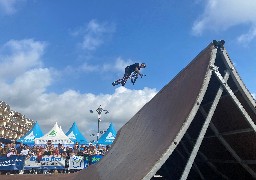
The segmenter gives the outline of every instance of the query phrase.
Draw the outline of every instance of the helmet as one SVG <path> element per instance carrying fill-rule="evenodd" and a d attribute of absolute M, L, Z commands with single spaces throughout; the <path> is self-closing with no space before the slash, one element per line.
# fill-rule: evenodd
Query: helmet
<path fill-rule="evenodd" d="M 141 67 L 145 68 L 146 66 L 146 64 L 145 63 L 141 63 Z"/>

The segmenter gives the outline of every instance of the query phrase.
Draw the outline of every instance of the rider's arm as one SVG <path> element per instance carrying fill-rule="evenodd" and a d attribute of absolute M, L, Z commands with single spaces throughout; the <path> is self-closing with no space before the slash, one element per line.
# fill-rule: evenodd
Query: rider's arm
<path fill-rule="evenodd" d="M 139 70 L 140 69 L 136 67 L 135 70 L 135 71 L 138 75 L 142 76 L 142 75 Z"/>

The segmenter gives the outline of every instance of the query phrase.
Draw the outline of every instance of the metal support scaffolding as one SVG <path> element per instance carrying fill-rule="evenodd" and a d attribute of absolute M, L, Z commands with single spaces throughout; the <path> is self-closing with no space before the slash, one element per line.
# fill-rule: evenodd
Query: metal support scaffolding
<path fill-rule="evenodd" d="M 182 175 L 180 179 L 182 180 L 186 180 L 188 176 L 193 163 L 196 156 L 198 152 L 200 146 L 203 140 L 205 134 L 210 123 L 215 110 L 223 92 L 223 90 L 222 85 L 218 90 L 208 114 L 200 132 L 198 137 L 191 154 L 184 170 Z M 229 75 L 229 74 L 228 70 L 225 75 L 225 78 L 228 79 Z M 213 68 L 214 73 L 215 72 L 218 71 L 218 68 Z"/>
<path fill-rule="evenodd" d="M 254 171 L 246 164 L 242 163 L 242 160 L 233 149 L 227 142 L 219 132 L 212 122 L 211 124 L 210 122 L 210 127 L 212 131 L 213 131 L 215 135 L 220 141 L 223 145 L 231 154 L 244 169 L 252 175 L 252 177 L 256 178 L 256 175 Z M 215 74 L 219 80 L 222 86 L 221 88 L 224 87 L 225 89 L 232 98 L 233 100 L 240 109 L 243 114 L 245 118 L 249 118 L 246 120 L 250 123 L 249 124 L 253 123 L 250 117 L 241 104 L 232 91 L 227 84 L 227 81 L 226 74 L 224 78 L 223 78 L 218 71 L 214 71 Z M 206 117 L 207 115 L 203 108 L 200 108 L 201 113 Z M 254 123 L 253 125 L 255 126 Z"/>

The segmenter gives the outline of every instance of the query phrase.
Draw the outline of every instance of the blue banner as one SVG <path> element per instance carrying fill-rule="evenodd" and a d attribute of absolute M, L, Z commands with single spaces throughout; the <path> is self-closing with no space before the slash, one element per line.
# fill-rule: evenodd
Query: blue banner
<path fill-rule="evenodd" d="M 100 161 L 103 157 L 102 155 L 93 155 L 92 157 L 91 155 L 91 159 L 90 162 L 91 160 L 90 164 L 94 164 Z"/>
<path fill-rule="evenodd" d="M 37 156 L 33 156 L 26 160 L 25 163 L 24 170 L 29 170 L 33 168 L 34 169 L 49 169 L 47 170 L 54 169 L 65 169 L 65 158 L 61 157 L 62 156 L 58 156 L 48 155 L 50 156 L 44 155 L 46 156 L 42 156 L 39 160 Z"/>
<path fill-rule="evenodd" d="M 11 155 L 10 157 L 0 156 L 0 170 L 22 170 L 24 166 L 25 160 L 25 156 L 21 156 Z"/>
<path fill-rule="evenodd" d="M 43 156 L 39 162 L 36 156 L 29 157 L 31 158 L 25 160 L 25 156 L 19 156 L 13 155 L 9 157 L 4 156 L 0 156 L 0 171 L 3 170 L 23 170 L 40 169 L 48 169 L 46 170 L 55 169 L 65 169 L 65 163 L 66 159 L 61 157 L 62 156 Z M 69 160 L 69 169 L 82 169 L 86 168 L 90 165 L 94 164 L 98 162 L 102 159 L 103 155 L 93 155 L 85 157 L 81 156 L 72 156 Z"/>

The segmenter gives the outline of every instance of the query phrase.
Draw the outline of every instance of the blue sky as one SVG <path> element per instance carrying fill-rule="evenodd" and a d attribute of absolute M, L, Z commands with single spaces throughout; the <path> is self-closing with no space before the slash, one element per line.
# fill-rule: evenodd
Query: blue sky
<path fill-rule="evenodd" d="M 194 0 L 190 1 L 156 0 L 127 1 L 99 0 L 91 1 L 77 0 L 73 1 L 63 0 L 0 0 L 0 65 L 2 69 L 0 73 L 0 99 L 10 105 L 13 110 L 17 111 L 38 122 L 45 134 L 57 121 L 66 132 L 75 120 L 80 129 L 88 139 L 90 134 L 95 133 L 97 126 L 97 115 L 88 113 L 90 109 L 96 109 L 100 104 L 111 113 L 104 116 L 101 125 L 101 129 L 107 128 L 110 122 L 113 122 L 117 130 L 125 123 L 148 101 L 214 39 L 224 39 L 226 42 L 225 46 L 242 79 L 251 93 L 255 94 L 255 70 L 256 62 L 255 58 L 256 40 L 256 0 L 251 0 L 234 2 L 230 0 Z M 128 83 L 126 87 L 112 87 L 111 82 L 123 76 L 123 70 L 126 66 L 135 62 L 144 62 L 148 65 L 142 72 L 148 76 L 139 79 L 135 85 Z"/>

